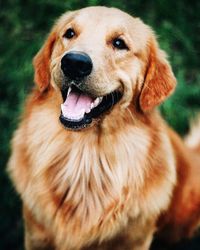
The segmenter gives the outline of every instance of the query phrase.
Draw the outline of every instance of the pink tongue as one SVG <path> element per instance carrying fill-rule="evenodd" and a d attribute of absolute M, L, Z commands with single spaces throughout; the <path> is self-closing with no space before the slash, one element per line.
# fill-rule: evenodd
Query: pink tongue
<path fill-rule="evenodd" d="M 82 94 L 74 92 L 71 91 L 63 104 L 61 104 L 61 109 L 64 117 L 69 118 L 67 119 L 79 120 L 83 118 L 86 111 L 90 111 L 93 100 L 91 97 L 85 94 Z"/>

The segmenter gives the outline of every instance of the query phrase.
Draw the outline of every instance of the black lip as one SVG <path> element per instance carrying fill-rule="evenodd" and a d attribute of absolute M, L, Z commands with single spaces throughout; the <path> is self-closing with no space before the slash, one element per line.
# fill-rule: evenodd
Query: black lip
<path fill-rule="evenodd" d="M 122 95 L 119 91 L 115 91 L 103 97 L 103 99 L 100 104 L 96 107 L 92 109 L 90 113 L 85 113 L 84 117 L 79 121 L 75 121 L 71 120 L 68 119 L 63 116 L 62 111 L 60 116 L 59 119 L 62 125 L 64 125 L 65 128 L 73 130 L 80 130 L 87 127 L 91 124 L 93 120 L 98 118 L 103 114 L 108 111 L 121 99 Z M 62 88 L 61 92 L 62 94 L 63 100 L 65 100 L 67 95 L 68 87 L 67 88 L 65 87 L 66 88 Z M 76 91 L 81 91 L 75 87 L 76 89 Z"/>

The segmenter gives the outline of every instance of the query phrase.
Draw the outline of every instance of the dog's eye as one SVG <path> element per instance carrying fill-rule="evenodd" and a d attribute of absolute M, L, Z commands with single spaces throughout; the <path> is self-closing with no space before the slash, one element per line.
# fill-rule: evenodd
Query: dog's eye
<path fill-rule="evenodd" d="M 112 42 L 112 45 L 116 48 L 120 50 L 128 50 L 128 46 L 126 44 L 123 39 L 119 38 L 115 38 Z"/>
<path fill-rule="evenodd" d="M 64 35 L 65 38 L 70 39 L 74 37 L 75 35 L 75 31 L 71 28 L 67 29 L 67 30 Z"/>

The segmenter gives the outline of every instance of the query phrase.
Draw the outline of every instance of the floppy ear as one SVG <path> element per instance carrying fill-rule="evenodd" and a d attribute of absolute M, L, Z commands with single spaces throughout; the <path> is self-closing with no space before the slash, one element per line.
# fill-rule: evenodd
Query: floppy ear
<path fill-rule="evenodd" d="M 165 53 L 161 50 L 158 47 L 157 43 L 153 39 L 150 41 L 149 48 L 149 54 L 147 71 L 143 87 L 140 95 L 139 102 L 141 110 L 145 112 L 150 110 L 161 103 L 162 102 L 172 93 L 174 89 L 176 84 L 176 80 L 173 73 L 168 61 L 167 61 Z"/>
<path fill-rule="evenodd" d="M 50 71 L 49 67 L 50 63 L 50 59 L 53 48 L 56 38 L 56 33 L 54 32 L 52 32 L 47 39 L 44 45 L 33 59 L 33 64 L 35 72 L 34 76 L 34 80 L 38 87 L 41 92 L 45 90 L 48 86 L 50 82 Z"/>

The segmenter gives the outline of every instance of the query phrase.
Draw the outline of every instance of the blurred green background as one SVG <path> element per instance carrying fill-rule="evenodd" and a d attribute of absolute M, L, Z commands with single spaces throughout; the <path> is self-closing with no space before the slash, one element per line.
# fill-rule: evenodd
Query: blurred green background
<path fill-rule="evenodd" d="M 148 0 L 121 1 L 117 0 L 100 1 L 96 0 L 81 1 L 79 0 L 22 0 L 0 0 L 0 132 L 0 231 L 0 250 L 23 250 L 23 226 L 21 216 L 21 203 L 7 177 L 5 171 L 6 164 L 9 156 L 10 151 L 9 142 L 15 128 L 16 128 L 26 95 L 33 86 L 33 76 L 32 59 L 42 44 L 54 21 L 59 15 L 67 10 L 71 10 L 92 5 L 99 5 L 114 6 L 140 17 L 147 23 L 153 27 L 157 33 L 161 47 L 168 52 L 171 63 L 178 81 L 178 86 L 176 92 L 161 108 L 162 113 L 168 121 L 177 131 L 183 135 L 188 131 L 188 122 L 197 112 L 200 107 L 200 59 L 200 0 L 194 0 L 188 1 L 162 0 L 158 1 Z M 183 242 L 172 249 L 187 249 L 189 250 L 200 249 L 200 241 L 197 236 L 193 241 L 187 242 Z M 165 250 L 164 245 L 160 249 Z"/>

